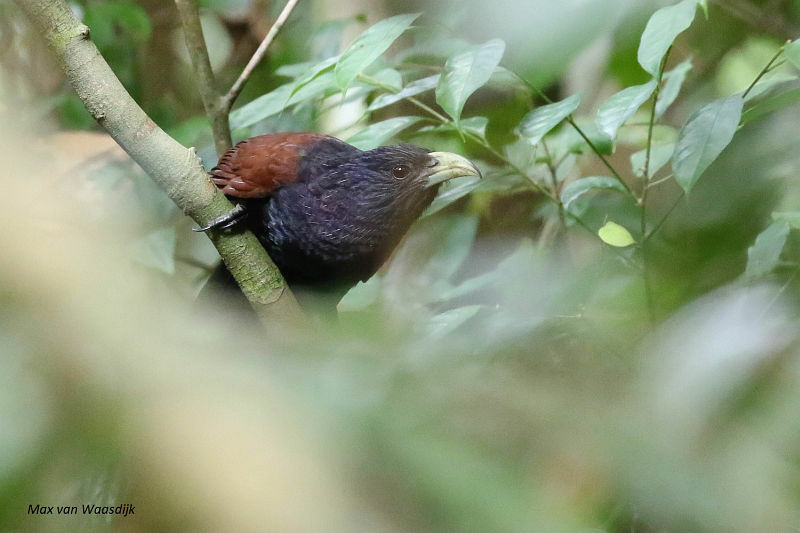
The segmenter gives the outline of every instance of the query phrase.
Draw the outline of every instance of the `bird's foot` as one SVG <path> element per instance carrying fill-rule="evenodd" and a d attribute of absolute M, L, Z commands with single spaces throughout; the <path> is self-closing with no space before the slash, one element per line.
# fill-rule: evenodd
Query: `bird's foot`
<path fill-rule="evenodd" d="M 197 228 L 193 228 L 193 231 L 198 232 L 205 232 L 209 230 L 220 230 L 229 228 L 238 223 L 246 217 L 247 211 L 245 207 L 241 204 L 237 204 L 233 209 L 221 216 L 210 221 L 205 225 Z"/>

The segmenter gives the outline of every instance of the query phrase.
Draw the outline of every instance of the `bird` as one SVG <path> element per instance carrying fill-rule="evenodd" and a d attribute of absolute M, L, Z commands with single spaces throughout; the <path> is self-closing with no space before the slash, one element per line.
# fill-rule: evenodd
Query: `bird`
<path fill-rule="evenodd" d="M 225 152 L 209 173 L 210 180 L 235 204 L 234 209 L 195 231 L 225 231 L 243 227 L 253 232 L 276 265 L 304 308 L 310 300 L 327 302 L 321 307 L 335 305 L 347 291 L 360 281 L 366 281 L 383 265 L 413 223 L 432 202 L 441 184 L 453 178 L 482 175 L 477 167 L 467 159 L 455 153 L 433 151 L 411 144 L 401 144 L 362 150 L 332 136 L 305 132 L 284 132 L 261 135 L 243 140 Z M 222 263 L 207 284 L 217 287 L 236 287 L 232 277 Z"/>

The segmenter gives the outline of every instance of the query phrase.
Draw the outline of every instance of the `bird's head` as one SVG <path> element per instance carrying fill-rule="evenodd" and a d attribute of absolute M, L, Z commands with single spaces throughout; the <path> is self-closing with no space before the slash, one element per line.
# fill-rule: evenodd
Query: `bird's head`
<path fill-rule="evenodd" d="M 442 183 L 457 177 L 480 176 L 479 170 L 467 159 L 457 154 L 446 152 L 433 152 L 411 144 L 389 145 L 354 154 L 339 165 L 331 168 L 323 180 L 326 186 L 336 185 L 342 189 L 343 195 L 338 197 L 339 201 L 351 202 L 358 205 L 358 212 L 386 220 L 396 220 L 399 224 L 407 227 L 432 201 Z"/>

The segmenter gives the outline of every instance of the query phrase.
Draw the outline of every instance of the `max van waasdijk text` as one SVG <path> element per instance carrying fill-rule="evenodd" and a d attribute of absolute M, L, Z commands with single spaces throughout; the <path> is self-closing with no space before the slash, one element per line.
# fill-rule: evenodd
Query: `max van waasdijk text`
<path fill-rule="evenodd" d="M 82 515 L 87 515 L 91 514 L 98 515 L 119 515 L 123 517 L 135 514 L 135 506 L 131 504 L 119 504 L 115 506 L 100 506 L 92 504 L 85 504 L 81 506 Z M 29 504 L 27 510 L 27 514 L 48 515 L 56 514 L 61 515 L 78 515 L 78 506 L 50 506 L 38 504 L 35 505 Z"/>

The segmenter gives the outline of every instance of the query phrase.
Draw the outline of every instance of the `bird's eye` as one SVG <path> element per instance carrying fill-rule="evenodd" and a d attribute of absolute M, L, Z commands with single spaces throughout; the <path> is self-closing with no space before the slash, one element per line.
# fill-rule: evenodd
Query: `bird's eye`
<path fill-rule="evenodd" d="M 392 168 L 392 173 L 395 178 L 399 179 L 403 179 L 408 175 L 410 171 L 410 167 L 406 165 L 397 165 Z"/>

